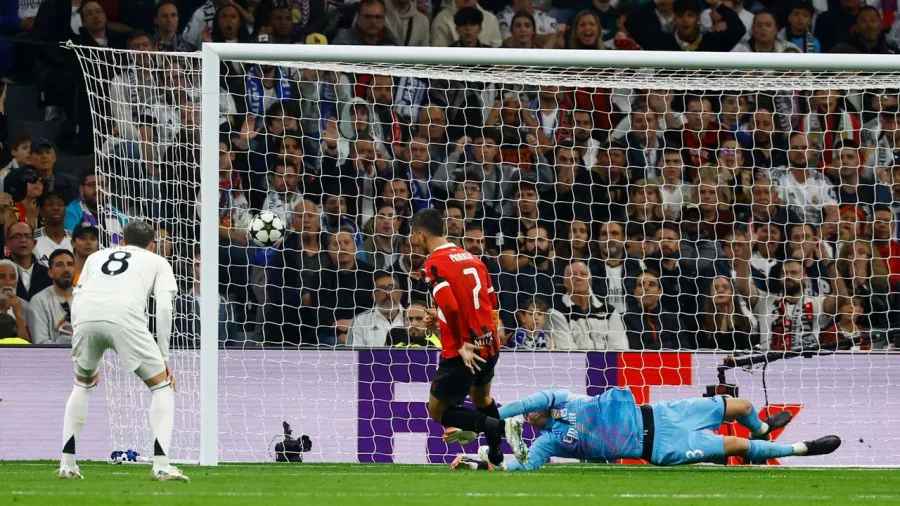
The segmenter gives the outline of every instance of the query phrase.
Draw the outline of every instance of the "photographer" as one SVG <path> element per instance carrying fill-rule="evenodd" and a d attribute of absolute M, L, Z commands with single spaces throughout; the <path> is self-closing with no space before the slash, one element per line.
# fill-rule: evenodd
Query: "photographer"
<path fill-rule="evenodd" d="M 70 302 L 73 289 L 73 282 L 75 274 L 75 259 L 70 251 L 63 249 L 58 249 L 49 255 L 49 274 L 53 284 L 40 292 L 33 297 L 26 312 L 27 316 L 28 326 L 31 330 L 32 344 L 52 344 L 67 345 L 71 344 L 73 333 L 71 322 Z"/>

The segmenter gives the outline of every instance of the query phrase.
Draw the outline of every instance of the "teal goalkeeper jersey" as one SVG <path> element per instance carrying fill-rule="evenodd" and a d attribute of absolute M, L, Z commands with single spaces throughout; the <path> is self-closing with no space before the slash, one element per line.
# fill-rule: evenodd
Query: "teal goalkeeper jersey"
<path fill-rule="evenodd" d="M 516 462 L 508 465 L 508 470 L 533 470 L 540 467 L 552 456 L 592 461 L 608 461 L 616 459 L 640 459 L 643 447 L 643 423 L 640 411 L 630 390 L 613 388 L 598 396 L 591 397 L 575 394 L 566 390 L 546 390 L 502 406 L 499 410 L 502 419 L 549 409 L 550 420 L 530 447 L 529 460 L 524 466 Z"/>

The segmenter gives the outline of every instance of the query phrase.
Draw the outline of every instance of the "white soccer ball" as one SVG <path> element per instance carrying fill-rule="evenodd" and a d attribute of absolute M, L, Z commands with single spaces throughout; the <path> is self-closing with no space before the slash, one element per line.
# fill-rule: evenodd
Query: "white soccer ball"
<path fill-rule="evenodd" d="M 248 234 L 251 241 L 259 246 L 266 247 L 270 247 L 278 245 L 283 239 L 285 235 L 286 224 L 283 218 L 277 214 L 270 211 L 262 211 L 255 216 L 250 222 Z"/>

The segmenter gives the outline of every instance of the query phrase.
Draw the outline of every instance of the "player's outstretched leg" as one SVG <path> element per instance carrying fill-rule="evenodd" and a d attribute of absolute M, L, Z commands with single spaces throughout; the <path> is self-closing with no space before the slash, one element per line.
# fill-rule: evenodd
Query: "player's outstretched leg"
<path fill-rule="evenodd" d="M 758 440 L 751 440 L 730 436 L 724 437 L 725 456 L 742 456 L 753 462 L 764 462 L 769 459 L 793 456 L 809 456 L 830 454 L 840 446 L 841 442 L 838 436 L 830 435 L 815 440 L 791 444 L 784 444 Z"/>
<path fill-rule="evenodd" d="M 151 473 L 151 478 L 160 481 L 189 481 L 188 477 L 177 468 L 169 463 L 169 451 L 174 423 L 174 390 L 168 378 L 168 370 L 145 381 L 151 391 L 150 423 L 154 438 L 154 444 L 153 467 Z"/>
<path fill-rule="evenodd" d="M 751 433 L 751 439 L 768 440 L 771 433 L 775 430 L 785 427 L 791 420 L 793 415 L 788 411 L 781 411 L 767 417 L 764 421 L 760 420 L 757 410 L 749 400 L 737 398 L 727 398 L 725 416 L 725 421 L 735 420 L 741 425 L 749 429 Z"/>
<path fill-rule="evenodd" d="M 63 479 L 84 479 L 75 460 L 76 443 L 79 439 L 85 423 L 90 398 L 97 383 L 98 378 L 96 374 L 85 376 L 76 375 L 74 387 L 67 402 L 64 418 L 62 458 L 60 462 L 59 477 Z"/>

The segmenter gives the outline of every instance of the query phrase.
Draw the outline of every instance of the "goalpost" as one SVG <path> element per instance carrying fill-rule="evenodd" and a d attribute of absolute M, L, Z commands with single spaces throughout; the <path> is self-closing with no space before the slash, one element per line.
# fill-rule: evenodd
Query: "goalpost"
<path fill-rule="evenodd" d="M 301 329 L 296 340 L 270 334 L 272 304 L 300 312 L 269 294 L 272 272 L 282 277 L 290 268 L 271 267 L 272 257 L 260 248 L 245 248 L 242 311 L 238 317 L 219 294 L 243 264 L 220 265 L 220 127 L 239 112 L 223 90 L 223 84 L 241 82 L 245 88 L 224 90 L 248 99 L 248 107 L 295 102 L 298 109 L 337 112 L 338 158 L 350 159 L 346 144 L 354 144 L 344 128 L 357 128 L 340 116 L 344 105 L 368 107 L 361 76 L 391 76 L 395 98 L 399 81 L 407 85 L 412 96 L 433 79 L 432 87 L 447 100 L 461 92 L 466 99 L 448 104 L 445 111 L 470 109 L 468 92 L 502 101 L 535 96 L 543 85 L 583 90 L 589 103 L 601 93 L 615 109 L 638 107 L 641 95 L 661 97 L 664 110 L 656 110 L 657 100 L 642 112 L 653 117 L 642 133 L 668 142 L 653 125 L 682 119 L 688 97 L 698 96 L 702 113 L 744 114 L 764 101 L 789 110 L 775 110 L 776 134 L 800 128 L 810 132 L 810 148 L 817 156 L 826 156 L 814 143 L 833 143 L 833 138 L 860 136 L 865 125 L 843 125 L 841 130 L 812 131 L 808 111 L 791 109 L 799 100 L 824 91 L 825 98 L 859 102 L 859 116 L 878 121 L 881 110 L 871 110 L 873 89 L 894 100 L 900 57 L 874 56 L 321 46 L 318 45 L 204 44 L 201 54 L 137 53 L 75 46 L 87 82 L 95 128 L 96 173 L 104 178 L 99 207 L 125 217 L 149 218 L 167 231 L 179 278 L 194 294 L 176 316 L 192 323 L 176 330 L 173 360 L 180 387 L 173 457 L 210 466 L 222 461 L 271 461 L 271 438 L 280 434 L 282 419 L 295 427 L 295 435 L 310 433 L 314 445 L 307 461 L 339 462 L 446 462 L 447 455 L 461 449 L 443 445 L 423 407 L 436 362 L 435 352 L 417 348 L 333 350 L 300 346 L 309 338 Z M 789 427 L 785 438 L 837 432 L 846 440 L 841 455 L 813 462 L 838 465 L 900 465 L 900 438 L 890 435 L 890 425 L 900 419 L 900 402 L 890 397 L 897 384 L 888 371 L 900 366 L 900 356 L 881 350 L 768 360 L 752 374 L 728 368 L 726 380 L 761 407 L 793 410 L 797 425 Z M 552 386 L 595 395 L 612 386 L 632 387 L 641 402 L 700 395 L 706 385 L 718 386 L 722 357 L 739 349 L 694 354 L 686 345 L 683 351 L 571 350 L 503 353 L 494 388 L 499 402 Z M 143 422 L 146 400 L 137 381 L 116 372 L 116 365 L 105 369 L 112 449 L 149 447 L 149 428 Z M 281 130 L 266 141 L 266 129 L 276 129 L 260 115 L 253 115 L 263 136 L 240 150 L 250 169 L 243 175 L 271 184 L 275 145 L 284 148 L 286 113 L 281 109 Z M 625 213 L 623 235 L 659 211 L 660 222 L 684 217 L 666 197 L 654 204 L 646 195 L 653 192 L 641 190 L 642 202 Z M 311 146 L 320 145 L 327 118 L 301 118 L 298 164 L 319 163 L 325 155 L 308 152 Z M 374 135 L 379 161 L 403 164 L 409 133 L 389 139 L 388 131 Z M 708 175 L 698 165 L 721 165 L 703 144 L 685 154 L 702 183 Z M 255 63 L 279 68 L 275 77 L 275 91 L 256 97 L 261 80 Z M 419 124 L 426 102 L 392 104 L 408 116 L 399 120 Z M 548 147 L 518 138 L 513 144 L 534 153 L 535 166 L 544 165 Z M 579 109 L 584 102 L 569 103 L 569 115 L 554 112 L 573 131 L 578 128 L 571 114 L 580 110 L 591 111 L 595 129 L 599 118 L 593 109 Z M 361 209 L 350 220 L 358 227 L 357 238 L 380 233 L 362 230 L 365 221 L 376 215 Z M 494 195 L 497 213 L 508 217 L 513 195 Z M 628 122 L 622 132 L 609 125 L 618 147 L 631 147 Z M 552 227 L 567 230 L 583 215 L 556 219 Z M 453 139 L 445 152 L 473 160 Z M 703 325 L 703 306 L 686 317 L 697 328 Z M 867 169 L 887 185 L 881 162 L 873 162 Z M 253 174 L 253 155 L 267 160 L 262 166 L 269 172 Z M 561 296 L 516 288 L 514 296 Z M 306 212 L 287 209 L 288 219 L 303 221 Z M 473 131 L 463 116 L 460 131 L 472 141 Z M 319 76 L 336 73 L 326 93 Z M 122 132 L 129 120 L 141 126 L 130 136 Z M 695 267 L 722 256 L 684 260 Z M 631 118 L 632 110 L 606 111 L 617 118 Z M 514 323 L 517 299 L 503 310 Z M 694 284 L 708 296 L 712 278 Z M 221 327 L 241 327 L 224 342 Z M 722 178 L 716 191 L 740 187 Z M 727 98 L 743 110 L 724 112 Z M 313 71 L 315 87 L 306 86 L 306 70 Z M 586 219 L 596 235 L 601 220 Z M 235 200 L 224 201 L 227 213 L 236 210 Z M 205 252 L 204 261 L 193 258 L 197 246 Z M 699 197 L 686 187 L 684 201 Z M 622 248 L 633 246 L 631 237 L 622 237 Z M 605 147 L 591 152 L 605 161 Z M 452 175 L 444 182 L 452 199 Z M 247 132 L 231 131 L 241 143 Z M 703 250 L 703 240 L 692 241 L 695 250 Z M 540 185 L 546 183 L 539 169 L 534 171 Z M 743 197 L 732 194 L 726 208 Z M 542 138 L 557 141 L 549 128 Z M 361 203 L 371 196 L 358 188 Z M 321 324 L 311 334 L 322 340 Z M 662 188 L 666 181 L 641 184 Z M 458 186 L 466 201 L 465 179 Z M 389 258 L 411 255 L 398 250 Z M 593 144 L 587 144 L 578 156 L 584 156 Z"/>

